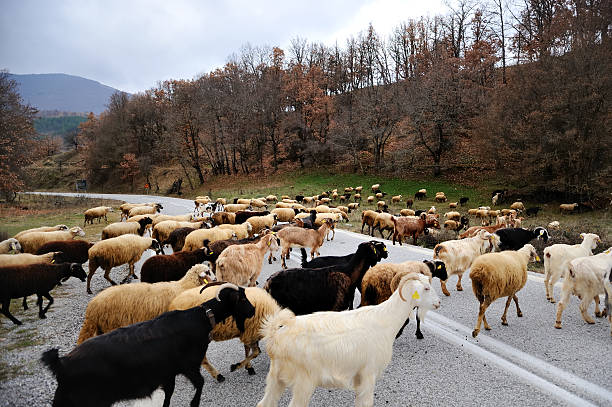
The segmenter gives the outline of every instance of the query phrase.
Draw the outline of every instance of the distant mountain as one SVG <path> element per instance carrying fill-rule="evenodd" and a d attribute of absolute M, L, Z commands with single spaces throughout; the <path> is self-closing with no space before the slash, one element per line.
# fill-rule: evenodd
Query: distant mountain
<path fill-rule="evenodd" d="M 99 114 L 106 109 L 110 96 L 118 90 L 90 79 L 64 74 L 10 74 L 9 76 L 17 82 L 19 91 L 24 101 L 42 111 L 51 110 L 70 112 L 78 112 Z"/>

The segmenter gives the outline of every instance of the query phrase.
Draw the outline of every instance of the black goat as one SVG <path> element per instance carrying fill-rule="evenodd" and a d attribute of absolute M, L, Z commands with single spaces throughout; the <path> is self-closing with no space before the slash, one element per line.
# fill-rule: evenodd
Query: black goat
<path fill-rule="evenodd" d="M 310 217 L 301 219 L 299 220 L 303 223 L 301 224 L 298 223 L 298 226 L 309 229 L 318 229 L 318 228 L 315 224 L 317 214 L 316 210 L 311 210 L 310 213 Z"/>
<path fill-rule="evenodd" d="M 426 211 L 424 210 L 416 210 L 415 213 L 414 217 L 415 216 L 420 217 L 420 216 L 422 213 L 426 213 Z"/>
<path fill-rule="evenodd" d="M 341 265 L 334 265 L 318 268 L 298 268 L 283 270 L 272 275 L 265 284 L 264 288 L 281 306 L 290 308 L 297 316 L 318 311 L 341 311 L 347 309 L 353 303 L 355 289 L 365 273 L 370 267 L 375 265 L 379 260 L 378 254 L 374 244 L 367 242 L 359 244 L 356 252 L 348 263 Z"/>
<path fill-rule="evenodd" d="M 426 198 L 426 193 L 417 191 L 414 195 L 414 198 L 418 200 L 424 200 L 422 199 Z"/>
<path fill-rule="evenodd" d="M 463 205 L 469 201 L 469 198 L 467 197 L 461 197 L 459 201 L 460 206 L 465 206 Z"/>
<path fill-rule="evenodd" d="M 0 302 L 2 306 L 1 312 L 16 325 L 23 324 L 13 316 L 9 310 L 11 299 L 15 298 L 26 297 L 33 294 L 37 294 L 37 303 L 39 307 L 39 316 L 42 320 L 47 317 L 45 315 L 54 300 L 49 292 L 59 283 L 65 281 L 71 277 L 75 277 L 84 282 L 86 279 L 86 274 L 81 265 L 77 263 L 69 263 L 55 264 L 40 263 L 36 264 L 14 266 L 0 267 Z M 47 306 L 43 309 L 42 305 L 44 296 L 48 301 Z"/>
<path fill-rule="evenodd" d="M 412 208 L 414 202 L 413 199 L 409 198 L 406 201 L 406 207 L 408 208 Z"/>
<path fill-rule="evenodd" d="M 525 213 L 526 213 L 527 216 L 537 216 L 538 213 L 542 208 L 538 206 L 534 207 L 531 207 L 527 208 Z"/>
<path fill-rule="evenodd" d="M 548 239 L 549 235 L 546 229 L 542 227 L 537 227 L 533 230 L 529 230 L 521 228 L 502 228 L 494 232 L 500 237 L 499 249 L 502 251 L 507 250 L 518 250 L 535 238 L 542 239 L 545 243 Z"/>
<path fill-rule="evenodd" d="M 258 216 L 264 216 L 269 214 L 271 212 L 267 211 L 238 211 L 235 215 L 235 219 L 234 223 L 237 224 L 241 224 L 251 217 Z"/>
<path fill-rule="evenodd" d="M 302 195 L 296 195 L 295 198 L 296 201 L 300 203 L 302 203 L 304 198 L 304 196 Z"/>
<path fill-rule="evenodd" d="M 190 380 L 196 390 L 190 406 L 199 406 L 204 380 L 200 372 L 200 366 L 210 342 L 210 333 L 216 324 L 231 316 L 236 320 L 239 331 L 244 333 L 244 321 L 255 315 L 255 309 L 246 297 L 244 289 L 229 284 L 220 288 L 216 298 L 188 310 L 167 312 L 152 320 L 139 323 L 88 339 L 65 356 L 59 357 L 57 348 L 44 352 L 41 360 L 52 372 L 59 383 L 53 400 L 53 406 L 109 406 L 118 401 L 149 397 L 160 385 L 165 393 L 164 406 L 168 407 L 174 390 L 176 375 L 182 374 Z"/>
<path fill-rule="evenodd" d="M 207 247 L 208 239 L 206 239 L 202 248 L 191 251 L 181 251 L 168 255 L 160 255 L 152 256 L 144 262 L 141 268 L 141 282 L 154 283 L 164 281 L 176 281 L 182 278 L 192 266 L 202 263 L 205 261 L 211 261 L 211 256 L 209 248 Z"/>

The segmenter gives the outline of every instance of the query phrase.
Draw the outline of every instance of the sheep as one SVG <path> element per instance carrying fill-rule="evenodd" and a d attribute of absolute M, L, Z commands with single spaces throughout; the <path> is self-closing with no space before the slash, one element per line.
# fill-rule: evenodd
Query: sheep
<path fill-rule="evenodd" d="M 377 204 L 377 208 L 380 210 L 384 207 L 386 206 L 386 202 L 384 201 L 378 201 Z"/>
<path fill-rule="evenodd" d="M 249 199 L 239 198 L 235 198 L 234 197 L 233 204 L 245 204 L 250 205 L 251 200 Z"/>
<path fill-rule="evenodd" d="M 467 197 L 461 197 L 459 201 L 460 206 L 464 206 L 469 200 L 469 198 Z"/>
<path fill-rule="evenodd" d="M 198 369 L 207 350 L 212 330 L 216 324 L 231 316 L 235 320 L 240 331 L 244 331 L 244 321 L 256 314 L 253 306 L 246 298 L 244 289 L 228 284 L 218 288 L 217 297 L 188 310 L 168 312 L 152 320 L 136 324 L 86 341 L 65 356 L 59 357 L 57 348 L 44 352 L 41 360 L 51 371 L 59 382 L 52 405 L 71 405 L 76 406 L 93 405 L 109 407 L 117 401 L 149 397 L 160 385 L 165 392 L 164 406 L 169 406 L 174 389 L 175 375 L 184 374 L 195 387 L 196 392 L 191 402 L 192 407 L 199 406 L 204 380 Z"/>
<path fill-rule="evenodd" d="M 440 203 L 445 202 L 447 201 L 447 197 L 443 194 L 445 193 L 437 193 L 434 199 L 436 202 Z"/>
<path fill-rule="evenodd" d="M 411 209 L 414 203 L 413 199 L 409 198 L 406 201 L 406 207 L 410 209 L 410 207 Z"/>
<path fill-rule="evenodd" d="M 147 226 L 152 224 L 152 220 L 148 217 L 144 217 L 137 222 L 120 222 L 112 223 L 105 227 L 102 231 L 101 236 L 101 240 L 117 237 L 123 235 L 130 234 L 134 235 L 143 236 Z"/>
<path fill-rule="evenodd" d="M 554 294 L 554 285 L 559 279 L 567 268 L 567 263 L 576 258 L 589 256 L 593 255 L 592 250 L 596 249 L 598 243 L 602 242 L 598 235 L 590 233 L 581 233 L 582 243 L 577 245 L 557 244 L 544 248 L 543 254 L 544 260 L 545 280 L 544 278 L 545 285 L 546 299 L 552 303 L 555 303 Z"/>
<path fill-rule="evenodd" d="M 537 217 L 538 212 L 542 209 L 541 207 L 537 206 L 535 207 L 531 207 L 527 208 L 525 212 L 527 216 L 532 216 L 532 215 Z"/>
<path fill-rule="evenodd" d="M 270 368 L 266 381 L 266 390 L 263 398 L 256 407 L 267 407 L 276 406 L 285 386 L 291 386 L 293 395 L 291 405 L 307 405 L 316 386 L 353 388 L 357 395 L 355 404 L 359 406 L 374 405 L 374 389 L 376 381 L 391 360 L 395 335 L 415 307 L 425 310 L 439 307 L 440 302 L 430 285 L 427 277 L 412 274 L 404 277 L 399 284 L 398 288 L 389 299 L 381 304 L 344 312 L 322 312 L 310 315 L 296 316 L 289 310 L 284 310 L 266 321 L 262 329 L 266 343 L 266 350 L 270 357 Z"/>
<path fill-rule="evenodd" d="M 490 233 L 493 233 L 502 228 L 504 228 L 504 224 L 496 224 L 498 225 L 488 226 L 476 226 L 470 227 L 463 233 L 459 235 L 459 239 L 463 239 L 475 236 L 480 230 L 484 230 Z"/>
<path fill-rule="evenodd" d="M 102 291 L 89 301 L 86 308 L 84 321 L 77 340 L 77 345 L 92 337 L 106 333 L 121 327 L 148 320 L 156 317 L 169 310 L 170 303 L 180 293 L 188 289 L 199 286 L 215 280 L 207 264 L 196 264 L 189 269 L 182 278 L 176 281 L 165 281 L 153 283 L 135 283 L 112 286 Z"/>
<path fill-rule="evenodd" d="M 401 209 L 400 211 L 400 215 L 403 216 L 415 216 L 415 211 L 411 209 Z"/>
<path fill-rule="evenodd" d="M 357 193 L 354 196 L 354 201 L 356 202 L 361 201 L 362 197 L 361 194 Z"/>
<path fill-rule="evenodd" d="M 368 196 L 367 198 L 367 202 L 371 204 L 372 203 L 374 202 L 375 198 L 374 196 Z"/>
<path fill-rule="evenodd" d="M 182 251 L 192 251 L 198 249 L 202 247 L 202 243 L 206 238 L 211 242 L 233 238 L 235 238 L 235 232 L 231 230 L 225 229 L 220 229 L 217 227 L 209 229 L 197 229 L 190 233 L 186 236 L 184 245 Z"/>
<path fill-rule="evenodd" d="M 0 254 L 7 254 L 11 252 L 19 253 L 22 249 L 20 244 L 18 240 L 14 238 L 10 238 L 0 242 Z"/>
<path fill-rule="evenodd" d="M 509 251 L 483 254 L 475 259 L 471 266 L 470 277 L 472 281 L 472 288 L 475 296 L 480 304 L 478 316 L 475 328 L 472 333 L 474 339 L 478 334 L 483 320 L 486 331 L 491 329 L 486 320 L 485 313 L 490 304 L 497 299 L 508 296 L 505 306 L 504 312 L 501 318 L 503 326 L 508 326 L 506 316 L 511 300 L 515 302 L 518 317 L 522 317 L 522 313 L 519 307 L 518 300 L 516 293 L 523 288 L 527 280 L 527 263 L 534 260 L 540 261 L 535 249 L 531 244 L 527 244 L 517 251 Z"/>
<path fill-rule="evenodd" d="M 89 259 L 87 281 L 87 294 L 93 294 L 90 287 L 91 279 L 99 266 L 104 270 L 104 278 L 113 285 L 116 285 L 109 275 L 112 268 L 127 263 L 129 267 L 129 272 L 124 281 L 128 280 L 130 276 L 138 278 L 134 271 L 134 265 L 141 257 L 144 252 L 149 249 L 154 249 L 158 254 L 160 251 L 160 246 L 158 242 L 151 238 L 127 234 L 97 242 L 89 249 L 88 254 Z"/>
<path fill-rule="evenodd" d="M 315 223 L 316 223 L 318 215 L 315 210 L 311 210 L 309 214 L 301 213 L 295 216 L 295 224 L 300 227 L 310 229 L 316 229 Z"/>
<path fill-rule="evenodd" d="M 75 277 L 85 282 L 85 272 L 80 264 L 74 263 L 48 264 L 49 263 L 38 263 L 34 264 L 16 265 L 4 267 L 0 267 L 0 303 L 2 307 L 0 311 L 16 325 L 23 324 L 11 314 L 9 310 L 11 299 L 16 298 L 26 297 L 33 294 L 37 294 L 37 303 L 39 307 L 39 317 L 42 319 L 46 318 L 46 313 L 54 300 L 50 294 L 50 290 L 60 283 L 71 277 Z M 48 303 L 44 309 L 42 308 L 43 297 L 47 298 Z"/>
<path fill-rule="evenodd" d="M 478 211 L 478 209 L 474 208 L 470 209 L 468 209 L 468 215 L 473 216 L 475 216 Z"/>
<path fill-rule="evenodd" d="M 278 232 L 277 235 L 280 240 L 281 248 L 281 260 L 283 269 L 287 269 L 285 260 L 288 256 L 289 250 L 292 247 L 306 247 L 311 248 L 311 258 L 315 258 L 315 254 L 319 254 L 318 250 L 323 243 L 328 230 L 332 228 L 333 223 L 330 219 L 326 219 L 324 224 L 316 230 L 306 229 L 295 227 L 287 227 Z"/>
<path fill-rule="evenodd" d="M 283 200 L 287 199 L 287 200 L 291 198 L 287 195 L 282 195 L 281 198 Z"/>
<path fill-rule="evenodd" d="M 157 223 L 153 228 L 153 231 L 151 237 L 157 240 L 162 244 L 162 249 L 164 243 L 169 237 L 172 232 L 177 229 L 183 227 L 188 227 L 194 229 L 200 229 L 204 225 L 204 221 L 194 222 L 183 222 L 171 220 L 168 220 Z"/>
<path fill-rule="evenodd" d="M 399 264 L 389 263 L 378 264 L 369 269 L 364 276 L 361 285 L 361 306 L 372 305 L 377 305 L 388 299 L 397 287 L 397 284 L 403 276 L 409 273 L 419 273 L 430 277 L 430 284 L 433 277 L 437 277 L 441 280 L 447 279 L 446 267 L 442 261 L 435 261 L 423 260 L 423 262 L 413 261 L 407 261 Z M 420 322 L 424 314 L 417 314 L 417 328 L 415 335 L 419 340 L 424 338 L 420 329 Z M 410 322 L 408 318 L 396 336 L 397 337 L 401 336 L 404 327 Z"/>
<path fill-rule="evenodd" d="M 525 211 L 525 208 L 523 203 L 519 201 L 512 203 L 510 207 L 510 208 L 517 211 L 517 212 L 521 212 Z"/>
<path fill-rule="evenodd" d="M 350 209 L 348 210 L 355 210 L 359 208 L 359 203 L 357 202 L 355 203 L 350 203 L 346 206 Z"/>
<path fill-rule="evenodd" d="M 476 219 L 480 219 L 481 221 L 482 226 L 488 226 L 490 223 L 488 210 L 482 209 L 480 209 L 476 211 Z"/>
<path fill-rule="evenodd" d="M 476 258 L 489 250 L 493 250 L 493 236 L 485 230 L 481 230 L 473 237 L 460 240 L 450 240 L 437 244 L 434 248 L 433 258 L 444 262 L 447 270 L 448 276 L 457 275 L 458 279 L 456 287 L 457 291 L 463 291 L 461 282 L 463 274 L 471 265 Z M 446 287 L 446 280 L 441 280 L 441 289 L 446 296 L 451 296 Z"/>
<path fill-rule="evenodd" d="M 240 211 L 244 211 L 249 209 L 250 208 L 250 204 L 226 204 L 224 208 L 225 212 L 229 212 L 234 213 Z"/>
<path fill-rule="evenodd" d="M 380 193 L 376 193 L 375 196 L 376 198 L 380 200 L 381 199 L 382 199 L 384 195 L 383 194 L 382 192 L 378 192 Z"/>
<path fill-rule="evenodd" d="M 340 210 L 346 214 L 349 215 L 347 214 L 351 212 L 351 209 L 347 206 L 337 206 L 336 208 Z"/>
<path fill-rule="evenodd" d="M 445 218 L 448 218 L 448 220 L 452 220 L 459 221 L 461 220 L 461 215 L 459 212 L 453 211 L 449 211 L 451 212 L 446 212 L 444 215 Z"/>
<path fill-rule="evenodd" d="M 462 231 L 461 230 L 465 227 L 469 227 L 469 221 L 467 217 L 462 215 L 460 221 L 450 220 L 445 221 L 444 224 L 444 228 L 448 230 L 452 230 L 456 232 Z"/>
<path fill-rule="evenodd" d="M 509 209 L 505 208 L 500 210 L 501 215 L 505 216 L 512 215 L 516 215 L 517 213 L 517 211 L 513 209 Z"/>
<path fill-rule="evenodd" d="M 278 200 L 278 198 L 274 195 L 269 195 L 266 197 L 266 201 L 269 202 L 277 202 Z"/>
<path fill-rule="evenodd" d="M 235 213 L 234 220 L 233 224 L 241 224 L 245 222 L 250 218 L 256 216 L 264 216 L 269 214 L 271 212 L 265 211 L 239 211 Z"/>
<path fill-rule="evenodd" d="M 154 227 L 158 224 L 162 222 L 170 220 L 180 222 L 189 222 L 193 220 L 193 214 L 189 213 L 188 214 L 178 215 L 169 215 L 163 214 L 151 215 L 151 219 L 153 220 L 152 226 Z"/>
<path fill-rule="evenodd" d="M 281 310 L 278 304 L 265 290 L 255 287 L 246 287 L 245 292 L 248 301 L 255 306 L 255 316 L 245 319 L 243 332 L 239 330 L 236 323 L 232 317 L 227 318 L 224 322 L 217 324 L 211 332 L 210 339 L 218 342 L 238 338 L 244 344 L 245 352 L 245 359 L 230 366 L 232 372 L 244 367 L 250 375 L 254 375 L 255 371 L 250 362 L 261 353 L 258 342 L 262 339 L 261 326 L 264 320 L 272 316 Z M 170 305 L 169 310 L 187 310 L 215 297 L 219 289 L 219 282 L 206 285 L 204 289 L 197 287 L 185 291 L 174 298 Z M 201 364 L 217 382 L 223 382 L 225 378 L 208 360 L 205 354 Z"/>
<path fill-rule="evenodd" d="M 56 226 L 49 227 L 51 226 L 46 226 L 35 228 L 24 230 L 19 232 L 14 236 L 13 237 L 19 241 L 20 237 L 28 233 L 35 232 L 45 232 L 64 231 L 69 229 L 66 225 L 56 225 Z"/>
<path fill-rule="evenodd" d="M 386 251 L 382 252 L 376 249 L 379 245 L 372 242 L 361 242 L 354 254 L 343 258 L 322 259 L 309 265 L 305 262 L 307 254 L 302 248 L 302 264 L 306 264 L 308 268 L 296 268 L 279 271 L 268 278 L 264 287 L 281 306 L 289 308 L 297 315 L 307 314 L 318 311 L 339 311 L 353 308 L 354 295 L 355 289 L 359 287 L 364 274 L 381 259 L 386 257 Z"/>
<path fill-rule="evenodd" d="M 600 317 L 604 316 L 606 312 L 600 312 L 599 305 L 599 294 L 606 294 L 604 279 L 607 273 L 610 273 L 612 266 L 612 247 L 603 252 L 594 256 L 579 257 L 565 263 L 566 270 L 562 288 L 561 298 L 558 304 L 556 317 L 555 328 L 562 329 L 561 319 L 563 310 L 567 305 L 572 294 L 578 296 L 581 301 L 579 307 L 583 320 L 589 324 L 594 324 L 594 320 L 587 313 L 590 304 L 594 299 L 595 303 L 595 316 Z"/>
<path fill-rule="evenodd" d="M 192 266 L 207 261 L 211 261 L 211 256 L 210 249 L 206 246 L 208 242 L 204 242 L 204 247 L 193 251 L 187 252 L 182 251 L 168 255 L 162 255 L 152 256 L 144 262 L 141 268 L 141 281 L 147 283 L 154 283 L 164 281 L 173 281 L 180 280 Z"/>
<path fill-rule="evenodd" d="M 224 198 L 217 198 L 215 202 L 219 205 L 225 206 L 227 204 L 227 200 Z"/>
<path fill-rule="evenodd" d="M 458 202 L 450 202 L 449 204 L 449 208 L 452 209 L 456 209 L 458 206 Z"/>
<path fill-rule="evenodd" d="M 62 252 L 62 261 L 64 262 L 77 263 L 82 264 L 88 261 L 88 250 L 94 245 L 92 243 L 81 240 L 68 240 L 64 241 L 53 241 L 46 243 L 39 248 L 36 252 L 37 255 L 40 255 L 52 252 Z"/>
<path fill-rule="evenodd" d="M 433 206 L 426 212 L 429 214 L 436 214 L 437 210 L 435 206 Z"/>
<path fill-rule="evenodd" d="M 65 231 L 39 232 L 30 232 L 20 236 L 18 239 L 24 253 L 34 253 L 44 244 L 51 241 L 62 240 L 71 240 L 78 236 L 85 237 L 85 232 L 80 227 L 76 226 L 70 229 Z"/>
<path fill-rule="evenodd" d="M 365 225 L 368 225 L 369 229 L 367 234 L 371 236 L 373 236 L 374 227 L 374 223 L 378 214 L 378 213 L 372 210 L 366 210 L 362 212 L 361 216 L 362 220 L 362 224 L 361 233 L 363 233 L 363 229 Z"/>
<path fill-rule="evenodd" d="M 535 238 L 541 239 L 545 242 L 547 242 L 549 235 L 546 229 L 542 227 L 536 227 L 533 231 L 521 228 L 502 228 L 494 232 L 500 237 L 499 249 L 502 251 L 505 250 L 517 250 Z"/>
<path fill-rule="evenodd" d="M 579 205 L 578 203 L 575 203 L 571 204 L 561 204 L 559 207 L 561 213 L 569 213 L 567 214 L 574 212 L 574 211 Z"/>
<path fill-rule="evenodd" d="M 160 244 L 165 245 L 170 245 L 174 253 L 182 250 L 184 245 L 186 236 L 190 233 L 198 229 L 190 227 L 183 227 L 174 230 L 170 233 L 169 237 L 164 242 L 160 242 Z"/>
<path fill-rule="evenodd" d="M 59 251 L 55 251 L 51 252 L 38 254 L 23 253 L 17 254 L 0 254 L 0 267 L 9 267 L 13 266 L 46 263 L 46 264 L 63 263 L 65 262 L 63 253 Z"/>
<path fill-rule="evenodd" d="M 261 238 L 258 243 L 252 244 L 233 245 L 225 249 L 218 257 L 216 263 L 216 274 L 218 280 L 231 282 L 238 285 L 253 287 L 262 269 L 262 264 L 265 253 L 269 250 L 275 252 L 280 244 L 280 241 L 275 234 L 267 234 Z"/>
<path fill-rule="evenodd" d="M 496 193 L 492 198 L 492 204 L 493 206 L 497 206 L 499 199 L 501 195 L 500 193 Z"/>
<path fill-rule="evenodd" d="M 374 192 L 375 192 L 380 189 L 380 184 L 374 184 L 371 186 L 371 190 Z"/>
<path fill-rule="evenodd" d="M 555 230 L 559 230 L 560 226 L 560 225 L 559 221 L 558 221 L 554 220 L 556 221 L 551 221 L 547 226 L 548 229 Z"/>
<path fill-rule="evenodd" d="M 414 194 L 414 198 L 418 200 L 422 200 L 426 198 L 427 197 L 426 192 L 426 190 L 422 189 L 421 189 Z"/>
<path fill-rule="evenodd" d="M 277 220 L 283 222 L 288 222 L 292 221 L 299 212 L 300 211 L 289 208 L 276 208 L 270 212 L 276 215 L 277 215 Z"/>
<path fill-rule="evenodd" d="M 437 218 L 429 216 L 423 213 L 418 217 L 400 217 L 398 218 L 392 217 L 391 220 L 393 224 L 393 242 L 394 246 L 397 239 L 401 247 L 403 238 L 407 236 L 413 236 L 413 244 L 416 245 L 418 236 L 422 233 L 427 234 L 429 233 L 426 227 L 440 228 Z"/>
<path fill-rule="evenodd" d="M 607 314 L 608 321 L 610 325 L 610 333 L 612 337 L 612 268 L 609 268 L 607 272 L 605 273 L 603 281 L 604 285 L 605 295 L 605 305 L 604 314 Z M 608 249 L 608 254 L 612 252 L 612 250 Z"/>
<path fill-rule="evenodd" d="M 90 208 L 84 212 L 84 222 L 83 226 L 85 226 L 88 222 L 93 224 L 93 220 L 98 219 L 98 223 L 100 223 L 102 217 L 108 222 L 107 216 L 108 212 L 113 212 L 113 208 L 106 206 L 98 206 L 100 207 Z"/>
<path fill-rule="evenodd" d="M 389 230 L 389 234 L 386 239 L 389 239 L 394 229 L 394 225 L 393 220 L 394 216 L 388 213 L 382 212 L 377 212 L 373 224 L 371 237 L 377 227 L 383 239 L 384 238 L 383 233 L 384 230 Z"/>
<path fill-rule="evenodd" d="M 156 207 L 158 204 L 161 210 L 162 209 L 164 208 L 160 205 L 162 204 L 152 203 L 135 203 L 133 204 L 125 203 L 119 206 L 119 208 L 122 213 L 121 220 L 129 218 L 129 211 L 134 208 L 139 207 L 143 207 L 147 206 L 152 207 Z"/>
<path fill-rule="evenodd" d="M 235 224 L 236 214 L 237 213 L 233 213 L 222 211 L 218 212 L 216 212 L 211 215 L 211 220 L 213 225 L 231 224 Z"/>
<path fill-rule="evenodd" d="M 251 217 L 246 221 L 251 225 L 253 234 L 257 234 L 261 233 L 263 229 L 267 228 L 271 228 L 277 224 L 278 220 L 277 215 L 273 213 L 269 213 L 271 214 L 265 216 Z"/>
<path fill-rule="evenodd" d="M 242 224 L 238 225 L 233 225 L 227 224 L 218 226 L 219 230 L 220 229 L 232 230 L 234 232 L 237 239 L 242 239 L 253 236 L 253 226 L 247 221 Z"/>
<path fill-rule="evenodd" d="M 128 212 L 129 217 L 132 217 L 138 215 L 159 213 L 163 207 L 161 204 L 156 204 L 153 206 L 143 206 L 130 209 L 129 214 Z"/>
<path fill-rule="evenodd" d="M 391 201 L 393 203 L 397 203 L 401 202 L 402 197 L 401 193 L 400 195 L 392 196 Z"/>

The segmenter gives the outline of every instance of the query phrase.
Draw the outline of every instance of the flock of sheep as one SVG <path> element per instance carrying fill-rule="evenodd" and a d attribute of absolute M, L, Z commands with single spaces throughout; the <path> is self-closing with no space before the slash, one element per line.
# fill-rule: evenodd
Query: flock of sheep
<path fill-rule="evenodd" d="M 450 295 L 445 283 L 451 275 L 458 275 L 457 290 L 462 292 L 461 277 L 469 268 L 473 292 L 481 306 L 472 336 L 477 337 L 482 324 L 489 330 L 485 312 L 495 299 L 507 297 L 501 324 L 507 325 L 507 311 L 513 299 L 519 316 L 523 316 L 516 295 L 527 282 L 527 263 L 540 260 L 530 241 L 549 238 L 545 227 L 529 230 L 516 227 L 525 208 L 518 201 L 506 212 L 482 207 L 472 212 L 483 224 L 468 228 L 467 215 L 448 213 L 443 227 L 457 231 L 466 228 L 460 239 L 445 241 L 435 246 L 432 261 L 395 263 L 381 262 L 388 257 L 386 244 L 375 240 L 365 241 L 347 256 L 319 256 L 319 248 L 332 237 L 337 223 L 347 219 L 349 211 L 358 210 L 361 195 L 362 187 L 347 188 L 341 196 L 335 189 L 314 197 L 237 199 L 231 204 L 222 198 L 196 197 L 194 213 L 175 216 L 161 214 L 161 203 L 121 204 L 121 221 L 105 226 L 99 242 L 90 243 L 74 238 L 85 234 L 82 228 L 62 225 L 26 230 L 0 244 L 0 300 L 3 314 L 15 324 L 22 324 L 9 311 L 10 300 L 21 297 L 27 310 L 27 296 L 36 294 L 41 319 L 53 303 L 51 289 L 72 276 L 87 282 L 86 291 L 91 294 L 90 281 L 99 267 L 111 286 L 96 294 L 88 303 L 76 348 L 61 358 L 56 348 L 45 352 L 42 359 L 59 381 L 53 405 L 111 405 L 116 401 L 147 397 L 160 386 L 165 392 L 164 406 L 169 405 L 177 373 L 185 375 L 196 389 L 191 405 L 199 405 L 203 382 L 200 364 L 219 382 L 225 379 L 206 357 L 208 342 L 239 338 L 244 345 L 245 358 L 231 366 L 232 371 L 244 368 L 250 374 L 256 374 L 251 362 L 261 353 L 259 343 L 263 338 L 271 362 L 264 395 L 258 406 L 275 406 L 286 386 L 292 388 L 292 405 L 306 405 L 317 386 L 354 389 L 357 405 L 373 405 L 375 383 L 392 358 L 393 343 L 414 314 L 417 321 L 416 337 L 421 339 L 420 322 L 428 311 L 441 305 L 431 285 L 433 277 L 439 278 L 443 294 Z M 580 310 L 585 322 L 595 323 L 586 312 L 591 301 L 596 300 L 596 315 L 610 318 L 612 248 L 593 256 L 599 237 L 586 232 L 580 245 L 554 245 L 544 248 L 546 298 L 554 303 L 553 286 L 562 275 L 564 279 L 555 328 L 561 328 L 561 315 L 572 293 L 581 299 Z M 378 211 L 362 211 L 362 228 L 368 224 L 370 234 L 387 230 L 394 243 L 442 228 L 436 208 L 419 214 L 411 210 L 412 198 L 399 216 L 391 215 L 379 185 L 372 185 L 372 201 L 377 198 Z M 110 277 L 111 268 L 126 264 L 130 269 L 123 282 L 138 278 L 134 265 L 148 249 L 157 253 L 144 262 L 140 271 L 141 282 L 117 285 Z M 256 286 L 266 254 L 271 265 L 279 249 L 282 269 L 270 276 L 261 288 Z M 107 218 L 110 206 L 86 210 L 84 225 Z M 294 247 L 301 250 L 301 267 L 288 269 L 285 262 Z M 353 310 L 355 289 L 360 292 L 361 306 Z M 606 310 L 599 310 L 599 294 L 606 294 Z M 493 193 L 492 205 L 498 204 L 504 191 Z M 435 202 L 446 203 L 446 195 L 437 193 Z M 453 210 L 467 202 L 464 198 L 448 207 Z M 426 198 L 426 190 L 419 190 L 414 199 Z M 399 205 L 403 196 L 393 196 L 391 202 Z M 336 199 L 348 205 L 331 206 Z M 163 254 L 168 245 L 174 253 Z M 88 274 L 81 266 L 88 261 Z M 43 310 L 43 297 L 49 301 Z"/>

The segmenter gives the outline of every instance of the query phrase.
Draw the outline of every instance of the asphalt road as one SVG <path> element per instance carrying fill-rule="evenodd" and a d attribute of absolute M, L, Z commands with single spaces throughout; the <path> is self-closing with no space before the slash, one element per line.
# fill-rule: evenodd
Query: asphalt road
<path fill-rule="evenodd" d="M 422 326 L 425 339 L 417 340 L 414 335 L 415 326 L 413 322 L 404 330 L 404 335 L 395 341 L 393 359 L 376 385 L 375 406 L 442 405 L 456 406 L 473 405 L 491 406 L 508 405 L 528 406 L 591 405 L 612 406 L 611 378 L 612 364 L 612 343 L 608 321 L 598 317 L 594 325 L 587 325 L 579 315 L 577 298 L 573 297 L 563 316 L 563 330 L 554 329 L 556 306 L 545 300 L 543 280 L 540 274 L 530 273 L 527 284 L 518 296 L 524 316 L 519 319 L 512 304 L 508 314 L 508 326 L 502 326 L 500 320 L 505 300 L 499 299 L 486 311 L 492 330 L 482 330 L 477 339 L 470 337 L 478 311 L 478 303 L 472 292 L 468 274 L 463 277 L 464 292 L 455 291 L 456 277 L 452 277 L 448 285 L 452 296 L 442 296 L 438 281 L 434 280 L 434 286 L 441 299 L 441 309 L 429 313 Z M 243 346 L 236 340 L 210 344 L 208 358 L 226 378 L 225 382 L 217 383 L 202 369 L 205 381 L 201 405 L 228 406 L 254 406 L 263 395 L 270 360 L 264 352 L 252 362 L 257 374 L 250 377 L 245 371 L 229 372 L 229 365 L 243 359 Z M 92 194 L 92 196 L 136 202 L 156 201 L 165 205 L 162 213 L 177 214 L 192 212 L 193 201 L 174 198 L 130 195 Z M 370 237 L 337 229 L 335 240 L 322 245 L 321 255 L 343 255 L 353 252 L 359 243 Z M 314 395 L 309 406 L 346 406 L 355 404 L 352 391 L 319 388 Z M 432 250 L 411 246 L 392 246 L 391 241 L 386 241 L 389 251 L 388 263 L 431 258 Z M 174 406 L 188 405 L 193 393 L 193 387 L 182 377 L 177 379 L 176 390 L 172 400 Z M 270 275 L 280 269 L 279 261 L 270 266 L 265 261 L 259 281 L 262 285 Z M 294 250 L 289 266 L 297 266 L 299 253 Z M 158 390 L 151 403 L 161 405 L 162 396 Z M 286 391 L 279 405 L 288 405 L 290 394 Z M 560 291 L 559 283 L 555 290 L 558 299 Z M 592 304 L 588 313 L 594 314 Z M 359 301 L 358 292 L 355 301 Z"/>

